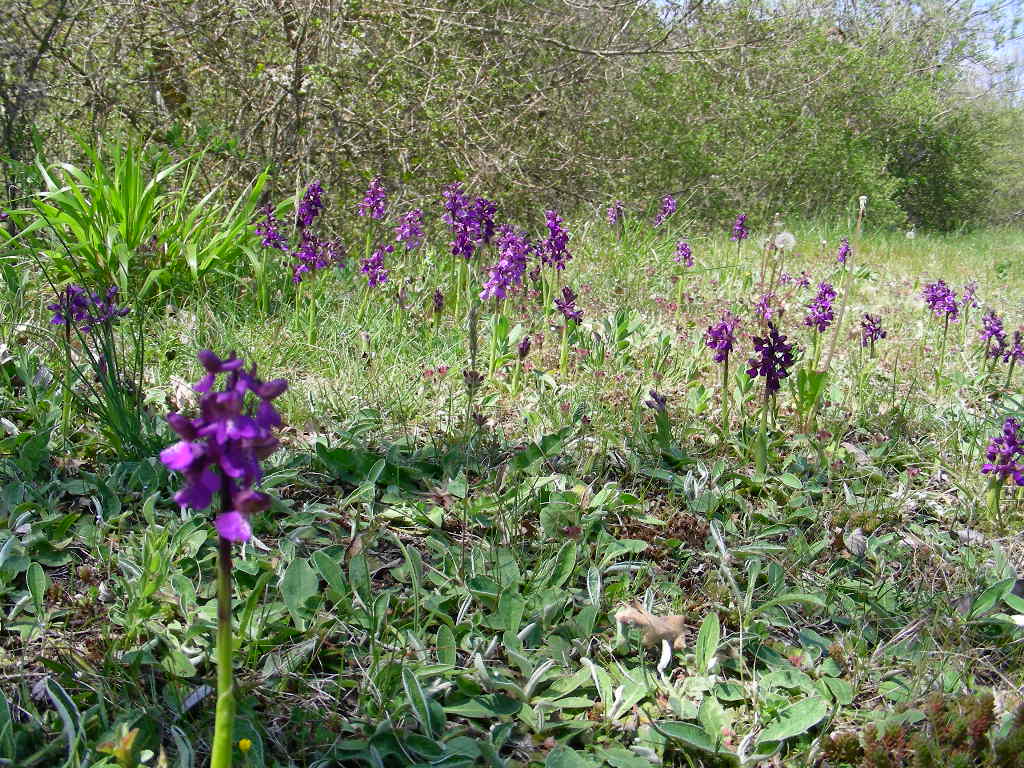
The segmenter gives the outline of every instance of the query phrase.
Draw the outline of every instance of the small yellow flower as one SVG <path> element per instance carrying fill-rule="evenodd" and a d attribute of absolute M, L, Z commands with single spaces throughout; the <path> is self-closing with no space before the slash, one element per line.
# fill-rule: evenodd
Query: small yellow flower
<path fill-rule="evenodd" d="M 240 751 L 244 754 L 248 753 L 252 746 L 252 741 L 247 738 L 243 738 L 239 740 L 238 745 Z"/>

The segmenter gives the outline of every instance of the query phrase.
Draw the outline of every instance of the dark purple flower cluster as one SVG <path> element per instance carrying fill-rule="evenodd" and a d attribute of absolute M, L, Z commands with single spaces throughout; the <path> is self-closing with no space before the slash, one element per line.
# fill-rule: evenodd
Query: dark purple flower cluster
<path fill-rule="evenodd" d="M 387 192 L 380 177 L 376 177 L 371 180 L 363 199 L 357 205 L 357 212 L 359 216 L 369 217 L 375 220 L 381 220 L 386 216 Z"/>
<path fill-rule="evenodd" d="M 852 252 L 852 249 L 846 236 L 841 239 L 839 248 L 837 254 L 837 263 L 841 264 L 845 264 Z"/>
<path fill-rule="evenodd" d="M 554 302 L 559 312 L 568 320 L 572 320 L 578 323 L 582 321 L 583 312 L 575 304 L 577 296 L 569 286 L 562 287 L 562 298 L 555 297 Z"/>
<path fill-rule="evenodd" d="M 117 305 L 116 300 L 119 292 L 116 286 L 109 287 L 102 298 L 96 291 L 90 294 L 78 285 L 70 284 L 58 294 L 57 302 L 47 305 L 47 309 L 55 313 L 50 324 L 57 325 L 76 326 L 83 333 L 89 333 L 96 327 L 115 323 L 130 312 L 129 308 Z"/>
<path fill-rule="evenodd" d="M 232 357 L 224 361 L 208 349 L 197 354 L 207 374 L 193 387 L 201 394 L 199 418 L 189 419 L 177 412 L 168 413 L 167 420 L 171 427 L 182 439 L 161 452 L 160 459 L 169 469 L 183 473 L 187 485 L 174 496 L 180 506 L 200 510 L 207 508 L 217 493 L 221 494 L 225 506 L 215 520 L 215 526 L 220 536 L 231 541 L 247 541 L 251 535 L 250 516 L 269 507 L 269 497 L 251 489 L 262 477 L 261 462 L 279 446 L 271 430 L 281 425 L 281 419 L 271 402 L 288 388 L 284 378 L 265 382 L 256 377 L 255 366 L 247 372 L 241 359 Z M 223 391 L 211 391 L 218 374 L 226 374 Z M 260 401 L 253 411 L 252 403 L 246 404 L 246 393 L 251 393 Z"/>
<path fill-rule="evenodd" d="M 489 243 L 495 231 L 494 216 L 496 212 L 495 204 L 483 198 L 477 198 L 473 204 L 463 192 L 461 183 L 454 182 L 442 191 L 445 212 L 443 219 L 452 231 L 451 253 L 456 256 L 461 256 L 468 260 L 473 256 L 478 245 Z"/>
<path fill-rule="evenodd" d="M 620 200 L 615 200 L 607 211 L 607 217 L 608 223 L 612 226 L 616 226 L 622 221 L 624 213 L 624 203 Z"/>
<path fill-rule="evenodd" d="M 869 347 L 879 340 L 887 336 L 887 332 L 882 328 L 880 316 L 872 315 L 868 313 L 864 313 L 861 320 L 861 343 L 862 347 Z"/>
<path fill-rule="evenodd" d="M 360 272 L 367 275 L 368 285 L 371 289 L 377 287 L 387 282 L 390 274 L 389 270 L 384 268 L 384 260 L 385 254 L 390 255 L 394 250 L 394 246 L 389 244 L 384 245 L 378 244 L 369 258 L 365 258 L 361 260 Z"/>
<path fill-rule="evenodd" d="M 543 243 L 540 250 L 542 262 L 559 270 L 563 269 L 572 256 L 568 249 L 569 234 L 563 225 L 563 221 L 556 211 L 550 210 L 545 212 L 548 236 Z"/>
<path fill-rule="evenodd" d="M 292 265 L 292 283 L 300 283 L 307 275 L 311 275 L 316 271 L 335 265 L 343 268 L 346 253 L 343 245 L 337 241 L 325 241 L 307 231 L 303 231 L 299 247 L 291 256 L 298 262 Z"/>
<path fill-rule="evenodd" d="M 264 219 L 256 225 L 255 231 L 261 238 L 261 246 L 285 251 L 289 248 L 287 238 L 281 231 L 283 224 L 275 215 L 273 206 L 268 203 L 260 209 Z"/>
<path fill-rule="evenodd" d="M 676 254 L 674 259 L 676 263 L 681 263 L 686 267 L 693 267 L 694 263 L 691 246 L 685 241 L 678 241 L 676 247 Z"/>
<path fill-rule="evenodd" d="M 660 394 L 655 389 L 649 390 L 650 399 L 644 401 L 645 406 L 653 410 L 663 413 L 667 412 L 667 396 Z"/>
<path fill-rule="evenodd" d="M 323 189 L 318 181 L 313 181 L 307 188 L 301 201 L 298 206 L 296 215 L 297 225 L 300 230 L 304 230 L 308 229 L 324 207 L 322 199 Z"/>
<path fill-rule="evenodd" d="M 706 347 L 715 350 L 714 361 L 719 363 L 726 362 L 735 343 L 735 330 L 739 323 L 739 318 L 726 311 L 718 323 L 708 328 L 705 337 Z"/>
<path fill-rule="evenodd" d="M 789 368 L 794 364 L 794 357 L 792 353 L 793 346 L 785 343 L 787 336 L 779 334 L 774 324 L 769 322 L 767 335 L 763 337 L 754 337 L 754 351 L 760 355 L 749 359 L 747 373 L 751 378 L 761 376 L 765 378 L 766 393 L 770 395 L 775 393 L 781 388 L 781 380 L 789 376 Z"/>
<path fill-rule="evenodd" d="M 1007 418 L 1003 425 L 1002 433 L 990 441 L 986 451 L 987 462 L 982 466 L 982 474 L 993 474 L 1002 482 L 1012 477 L 1017 485 L 1024 486 L 1024 440 L 1019 423 L 1014 418 Z"/>
<path fill-rule="evenodd" d="M 443 292 L 439 288 L 435 290 L 432 299 L 432 303 L 434 314 L 439 314 L 444 311 L 445 299 Z"/>
<path fill-rule="evenodd" d="M 517 345 L 517 352 L 518 358 L 521 362 L 528 356 L 531 349 L 532 341 L 531 343 L 531 338 L 527 333 Z"/>
<path fill-rule="evenodd" d="M 493 299 L 504 299 L 510 290 L 521 284 L 527 265 L 528 258 L 533 248 L 525 235 L 517 233 L 509 226 L 502 226 L 497 244 L 499 260 L 496 265 L 490 269 L 489 277 L 479 297 L 484 300 Z"/>
<path fill-rule="evenodd" d="M 673 196 L 669 194 L 663 197 L 661 203 L 661 208 L 656 216 L 654 220 L 654 226 L 659 227 L 672 215 L 677 211 L 677 202 Z"/>
<path fill-rule="evenodd" d="M 403 244 L 408 252 L 419 247 L 423 242 L 424 234 L 422 227 L 422 211 L 419 209 L 413 209 L 399 218 L 399 222 L 395 229 L 396 241 Z"/>
<path fill-rule="evenodd" d="M 1002 320 L 994 310 L 990 310 L 982 318 L 982 329 L 979 335 L 981 340 L 985 345 L 985 351 L 986 357 L 998 358 L 1002 355 L 1007 344 L 1007 338 Z"/>
<path fill-rule="evenodd" d="M 732 229 L 732 234 L 730 238 L 732 241 L 739 242 L 749 237 L 749 233 L 745 225 L 747 218 L 747 214 L 744 213 L 737 216 Z"/>
<path fill-rule="evenodd" d="M 956 293 L 941 279 L 933 283 L 926 284 L 922 292 L 923 297 L 927 305 L 936 316 L 955 322 L 959 314 L 959 307 L 957 302 Z"/>
<path fill-rule="evenodd" d="M 824 332 L 832 323 L 834 319 L 834 313 L 832 304 L 837 295 L 832 285 L 826 282 L 821 282 L 818 287 L 818 291 L 815 297 L 808 306 L 808 313 L 804 320 L 804 325 L 815 328 L 820 332 Z"/>

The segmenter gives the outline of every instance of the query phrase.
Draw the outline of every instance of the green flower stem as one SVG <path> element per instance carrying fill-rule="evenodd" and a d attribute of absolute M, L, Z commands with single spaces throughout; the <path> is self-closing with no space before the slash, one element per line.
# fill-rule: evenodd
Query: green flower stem
<path fill-rule="evenodd" d="M 568 329 L 569 321 L 567 320 L 563 323 L 560 354 L 560 373 L 563 377 L 567 375 L 568 361 Z"/>
<path fill-rule="evenodd" d="M 686 274 L 684 269 L 678 276 L 677 283 L 675 320 L 678 322 L 680 316 L 683 300 L 683 296 L 686 279 L 685 281 Z"/>
<path fill-rule="evenodd" d="M 729 431 L 729 411 L 730 403 L 729 380 L 729 372 L 728 357 L 726 357 L 723 363 L 722 374 L 722 439 L 723 443 L 727 440 L 727 436 Z"/>
<path fill-rule="evenodd" d="M 1000 499 L 1003 482 L 998 472 L 995 472 L 989 482 L 986 495 L 989 510 L 993 521 L 999 520 L 1000 511 Z"/>
<path fill-rule="evenodd" d="M 217 683 L 217 696 L 214 737 L 210 764 L 211 768 L 230 768 L 232 763 L 233 725 L 236 708 L 233 681 L 233 668 L 232 661 L 233 651 L 231 603 L 232 599 L 232 570 L 231 543 L 223 537 L 218 537 L 217 584 L 217 609 L 218 623 L 216 645 Z"/>
<path fill-rule="evenodd" d="M 488 374 L 492 378 L 496 369 L 497 355 L 497 333 L 499 318 L 498 305 L 498 301 L 495 299 L 495 313 L 492 317 L 491 322 L 490 347 L 489 351 Z"/>
<path fill-rule="evenodd" d="M 941 343 L 940 348 L 939 364 L 936 370 L 935 386 L 938 388 L 940 384 L 944 365 L 944 359 L 947 341 L 949 322 L 949 316 L 947 312 L 945 318 Z"/>
<path fill-rule="evenodd" d="M 756 470 L 761 474 L 764 474 L 766 470 L 767 458 L 767 417 L 769 397 L 766 390 L 765 397 L 761 409 L 761 414 L 759 432 L 755 447 Z"/>

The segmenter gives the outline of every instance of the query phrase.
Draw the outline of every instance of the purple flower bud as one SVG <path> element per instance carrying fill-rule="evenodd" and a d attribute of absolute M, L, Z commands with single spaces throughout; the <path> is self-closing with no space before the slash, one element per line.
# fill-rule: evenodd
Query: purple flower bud
<path fill-rule="evenodd" d="M 563 225 L 563 221 L 556 211 L 550 210 L 545 212 L 548 236 L 540 248 L 541 259 L 543 263 L 552 266 L 557 270 L 563 270 L 566 264 L 573 257 L 568 249 L 569 234 Z"/>
<path fill-rule="evenodd" d="M 832 304 L 837 295 L 832 285 L 825 282 L 821 282 L 816 296 L 808 306 L 809 311 L 804 320 L 804 325 L 815 328 L 820 332 L 824 332 L 832 323 L 834 319 Z"/>
<path fill-rule="evenodd" d="M 985 351 L 986 357 L 998 358 L 1003 355 L 1008 342 L 1002 320 L 994 310 L 991 310 L 983 316 L 982 323 L 983 327 L 979 335 L 981 340 L 985 345 Z"/>
<path fill-rule="evenodd" d="M 852 252 L 852 249 L 846 236 L 841 239 L 837 255 L 837 263 L 845 264 Z"/>
<path fill-rule="evenodd" d="M 654 220 L 654 228 L 659 227 L 672 215 L 677 211 L 677 203 L 673 195 L 667 194 L 662 199 L 661 207 Z"/>
<path fill-rule="evenodd" d="M 747 373 L 751 378 L 760 376 L 765 378 L 766 393 L 770 395 L 778 391 L 781 386 L 781 380 L 789 376 L 789 370 L 795 359 L 792 353 L 793 345 L 786 344 L 786 336 L 780 334 L 772 322 L 768 322 L 768 333 L 763 337 L 754 337 L 754 351 L 760 355 L 749 359 Z"/>
<path fill-rule="evenodd" d="M 887 336 L 887 332 L 881 327 L 881 317 L 865 313 L 862 318 L 861 323 L 861 341 L 862 347 L 873 347 L 874 343 Z"/>
<path fill-rule="evenodd" d="M 959 314 L 959 308 L 956 297 L 956 293 L 949 288 L 945 281 L 941 279 L 933 283 L 926 284 L 922 292 L 922 297 L 935 316 L 955 322 Z"/>
<path fill-rule="evenodd" d="M 251 486 L 263 476 L 260 464 L 279 444 L 270 429 L 280 424 L 280 418 L 270 402 L 286 390 L 288 384 L 282 379 L 265 382 L 256 377 L 255 367 L 247 371 L 239 358 L 222 359 L 211 351 L 202 350 L 198 357 L 206 373 L 194 388 L 201 393 L 198 418 L 189 419 L 177 412 L 168 414 L 167 421 L 182 440 L 160 452 L 160 460 L 170 469 L 184 474 L 186 484 L 174 497 L 180 506 L 200 510 L 209 507 L 218 492 L 226 505 L 214 521 L 219 535 L 231 541 L 246 541 L 251 534 L 249 516 L 269 506 L 269 498 L 253 490 Z M 223 390 L 212 390 L 216 377 L 224 374 Z M 254 417 L 253 404 L 246 404 L 246 394 L 251 394 L 256 400 Z"/>
<path fill-rule="evenodd" d="M 664 413 L 667 409 L 667 397 L 658 393 L 655 389 L 649 390 L 650 399 L 644 401 L 645 406 L 653 410 Z"/>
<path fill-rule="evenodd" d="M 769 322 L 775 314 L 776 310 L 773 308 L 772 303 L 775 297 L 775 293 L 769 292 L 760 296 L 754 307 L 754 314 Z"/>
<path fill-rule="evenodd" d="M 260 209 L 264 217 L 262 221 L 257 224 L 255 230 L 256 234 L 261 236 L 261 246 L 285 251 L 288 247 L 287 237 L 280 231 L 283 224 L 275 215 L 273 205 L 267 204 Z"/>
<path fill-rule="evenodd" d="M 623 220 L 624 210 L 624 206 L 622 200 L 615 200 L 607 211 L 607 217 L 608 223 L 612 226 L 616 226 Z"/>
<path fill-rule="evenodd" d="M 748 238 L 749 233 L 745 225 L 747 218 L 747 214 L 743 213 L 738 215 L 734 223 L 732 230 L 731 241 L 740 242 L 743 240 Z"/>
<path fill-rule="evenodd" d="M 678 241 L 676 248 L 676 255 L 674 259 L 676 263 L 682 263 L 685 267 L 689 268 L 694 266 L 694 262 L 690 245 L 685 241 Z"/>
<path fill-rule="evenodd" d="M 739 323 L 739 319 L 726 310 L 718 323 L 708 328 L 705 337 L 706 347 L 715 350 L 714 360 L 719 363 L 726 362 L 735 342 L 735 330 Z"/>
<path fill-rule="evenodd" d="M 311 226 L 313 222 L 323 209 L 324 205 L 322 199 L 323 189 L 318 181 L 313 181 L 307 188 L 302 199 L 297 207 L 296 216 L 297 227 L 301 230 L 305 230 Z"/>
<path fill-rule="evenodd" d="M 1014 418 L 1007 418 L 1003 425 L 1002 433 L 990 441 L 986 451 L 987 462 L 983 466 L 981 472 L 985 474 L 992 474 L 1002 481 L 1012 478 L 1017 485 L 1024 486 L 1024 440 L 1022 436 L 1020 424 Z"/>
<path fill-rule="evenodd" d="M 395 228 L 396 240 L 404 245 L 408 252 L 417 248 L 422 244 L 424 235 L 422 227 L 422 211 L 419 209 L 414 209 L 403 215 L 399 220 L 399 224 Z"/>
<path fill-rule="evenodd" d="M 582 321 L 583 314 L 581 309 L 577 308 L 575 303 L 577 296 L 569 286 L 562 287 L 562 298 L 555 297 L 554 302 L 559 312 L 564 316 L 567 321 L 572 320 L 578 323 Z"/>
<path fill-rule="evenodd" d="M 1008 345 L 1006 349 L 1003 353 L 1003 362 L 1008 363 L 1014 363 L 1024 361 L 1024 342 L 1022 342 L 1022 332 L 1018 330 L 1013 333 L 1013 343 Z"/>
<path fill-rule="evenodd" d="M 85 290 L 77 285 L 71 284 L 58 294 L 57 302 L 46 306 L 55 314 L 50 321 L 52 325 L 76 326 L 82 333 L 87 334 L 98 327 L 110 327 L 130 312 L 130 308 L 118 306 L 116 302 L 118 291 L 117 286 L 110 286 L 102 299 L 98 293 L 87 294 Z"/>
<path fill-rule="evenodd" d="M 528 258 L 533 249 L 525 234 L 517 234 L 511 227 L 503 226 L 497 245 L 499 259 L 497 264 L 490 269 L 489 277 L 479 297 L 484 300 L 505 298 L 509 291 L 522 284 L 522 279 L 526 270 Z"/>
<path fill-rule="evenodd" d="M 357 212 L 359 216 L 367 216 L 375 220 L 380 220 L 384 218 L 386 214 L 387 192 L 380 177 L 375 177 L 371 181 L 362 201 L 357 206 Z"/>
<path fill-rule="evenodd" d="M 384 258 L 385 254 L 391 254 L 394 250 L 394 246 L 388 244 L 386 245 L 378 245 L 370 257 L 361 260 L 361 272 L 367 275 L 368 284 L 371 289 L 377 287 L 388 281 L 390 271 L 384 268 Z"/>
<path fill-rule="evenodd" d="M 214 524 L 219 536 L 232 542 L 246 542 L 251 536 L 252 530 L 249 520 L 241 512 L 234 510 L 219 514 L 215 519 Z"/>
<path fill-rule="evenodd" d="M 529 353 L 531 348 L 531 339 L 529 335 L 525 335 L 517 346 L 517 353 L 520 361 L 525 360 Z"/>

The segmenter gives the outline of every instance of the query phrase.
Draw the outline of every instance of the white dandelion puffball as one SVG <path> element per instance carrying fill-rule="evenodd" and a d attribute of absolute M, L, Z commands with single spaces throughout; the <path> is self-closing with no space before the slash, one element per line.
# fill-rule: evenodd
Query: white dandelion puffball
<path fill-rule="evenodd" d="M 788 250 L 793 248 L 796 244 L 796 240 L 793 234 L 787 231 L 784 231 L 777 234 L 774 238 L 774 243 L 775 247 L 781 250 Z"/>

